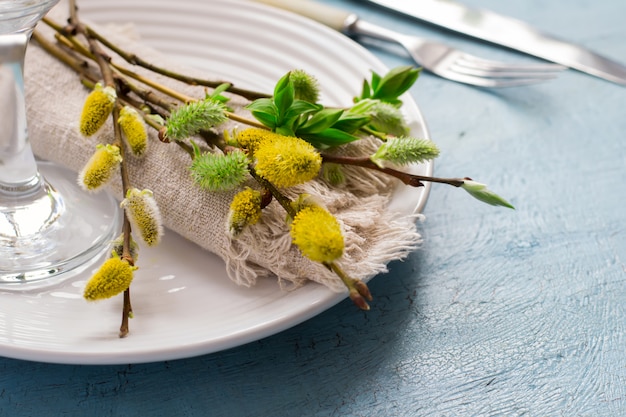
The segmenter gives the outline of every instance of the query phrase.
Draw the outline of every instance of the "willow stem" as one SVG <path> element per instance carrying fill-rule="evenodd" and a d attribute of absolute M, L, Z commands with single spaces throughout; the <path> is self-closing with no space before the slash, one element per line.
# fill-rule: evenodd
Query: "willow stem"
<path fill-rule="evenodd" d="M 297 213 L 294 209 L 291 204 L 291 200 L 279 191 L 273 184 L 257 174 L 251 166 L 249 170 L 252 177 L 262 186 L 270 192 L 283 208 L 292 219 L 294 218 Z"/>
<path fill-rule="evenodd" d="M 99 41 L 108 48 L 114 52 L 130 64 L 140 66 L 151 71 L 182 82 L 191 85 L 196 85 L 214 88 L 224 84 L 229 84 L 228 91 L 248 99 L 252 100 L 269 96 L 267 94 L 239 88 L 234 86 L 232 83 L 224 81 L 207 80 L 189 76 L 157 66 L 143 59 L 135 54 L 129 53 L 111 42 L 92 28 L 88 26 L 86 28 L 88 34 Z"/>
<path fill-rule="evenodd" d="M 464 180 L 459 178 L 443 178 L 430 176 L 426 176 L 407 173 L 393 169 L 378 166 L 367 157 L 351 157 L 326 154 L 322 154 L 323 162 L 333 163 L 346 165 L 357 166 L 378 171 L 392 176 L 402 181 L 404 184 L 416 187 L 423 186 L 423 182 L 441 183 L 457 187 L 464 185 Z"/>

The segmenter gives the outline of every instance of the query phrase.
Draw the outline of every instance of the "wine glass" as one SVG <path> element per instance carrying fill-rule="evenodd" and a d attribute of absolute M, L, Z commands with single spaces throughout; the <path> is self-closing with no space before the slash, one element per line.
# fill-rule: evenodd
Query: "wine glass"
<path fill-rule="evenodd" d="M 45 286 L 81 273 L 101 257 L 119 230 L 120 216 L 118 203 L 109 194 L 102 192 L 96 194 L 83 191 L 77 184 L 77 174 L 66 168 L 45 161 L 36 161 L 31 148 L 27 132 L 23 76 L 23 66 L 27 43 L 36 24 L 59 0 L 0 0 L 0 289 L 29 288 Z"/>

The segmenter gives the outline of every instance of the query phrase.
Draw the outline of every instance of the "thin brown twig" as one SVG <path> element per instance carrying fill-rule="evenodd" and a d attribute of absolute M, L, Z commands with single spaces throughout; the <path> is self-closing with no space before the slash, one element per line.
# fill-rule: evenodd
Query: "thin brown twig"
<path fill-rule="evenodd" d="M 90 26 L 86 26 L 87 33 L 92 37 L 114 52 L 130 64 L 140 66 L 151 71 L 182 82 L 192 85 L 204 86 L 214 88 L 227 83 L 229 86 L 227 90 L 231 93 L 241 96 L 250 100 L 253 100 L 258 98 L 269 97 L 267 94 L 236 87 L 232 83 L 225 81 L 209 80 L 193 77 L 160 67 L 143 59 L 134 53 L 129 53 L 110 41 L 105 37 L 101 35 Z"/>
<path fill-rule="evenodd" d="M 412 174 L 396 170 L 391 168 L 381 167 L 374 163 L 367 157 L 351 157 L 334 155 L 322 153 L 323 162 L 335 163 L 345 165 L 357 166 L 382 172 L 398 179 L 408 186 L 419 187 L 424 185 L 423 182 L 441 183 L 458 187 L 462 186 L 464 184 L 464 180 L 459 178 L 444 178 Z"/>

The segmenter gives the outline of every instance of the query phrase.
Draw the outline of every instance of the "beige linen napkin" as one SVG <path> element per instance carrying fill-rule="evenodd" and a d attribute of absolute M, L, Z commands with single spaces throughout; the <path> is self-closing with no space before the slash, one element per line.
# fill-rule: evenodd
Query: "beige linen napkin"
<path fill-rule="evenodd" d="M 292 288 L 310 280 L 322 283 L 337 292 L 345 289 L 338 278 L 321 265 L 304 258 L 292 244 L 283 209 L 274 201 L 265 209 L 262 221 L 246 230 L 238 239 L 232 240 L 226 233 L 226 219 L 233 192 L 214 193 L 201 190 L 192 182 L 188 169 L 191 158 L 174 144 L 162 144 L 151 131 L 147 155 L 143 158 L 127 157 L 133 187 L 152 190 L 160 208 L 168 234 L 174 231 L 224 259 L 229 277 L 239 284 L 252 286 L 259 277 L 276 276 L 283 288 Z M 388 262 L 404 258 L 422 241 L 415 225 L 416 216 L 401 216 L 386 209 L 395 182 L 358 168 L 346 170 L 349 180 L 344 187 L 337 189 L 321 181 L 315 181 L 286 191 L 293 199 L 299 192 L 313 195 L 338 218 L 344 233 L 346 250 L 339 262 L 346 272 L 356 278 L 367 278 L 386 271 Z M 37 157 L 62 164 L 76 171 L 80 170 L 93 152 L 97 143 L 110 143 L 113 136 L 111 122 L 92 138 L 82 137 L 78 130 L 78 122 L 84 100 L 88 92 L 81 84 L 75 73 L 50 56 L 32 42 L 28 49 L 25 65 L 26 100 L 28 104 L 29 136 Z M 209 78 L 210 70 L 200 71 L 171 64 L 158 52 L 142 46 L 129 25 L 99 27 L 102 33 L 145 59 L 198 76 Z M 205 92 L 201 89 L 147 74 L 194 97 L 201 98 Z M 241 107 L 247 103 L 240 98 L 234 97 L 229 104 L 242 114 L 249 116 Z M 51 16 L 60 22 L 65 22 L 65 11 L 57 7 Z M 117 178 L 110 189 L 121 198 L 121 182 Z M 235 125 L 230 123 L 221 128 L 232 129 Z M 39 28 L 46 34 L 46 28 L 40 23 Z M 360 85 L 361 80 L 355 80 L 355 85 Z M 136 72 L 147 73 L 135 67 Z"/>

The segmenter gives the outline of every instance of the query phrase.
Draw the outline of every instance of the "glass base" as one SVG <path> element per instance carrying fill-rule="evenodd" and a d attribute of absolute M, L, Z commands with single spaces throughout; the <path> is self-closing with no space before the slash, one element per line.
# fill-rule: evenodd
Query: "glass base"
<path fill-rule="evenodd" d="M 38 162 L 39 171 L 45 180 L 28 194 L 0 191 L 0 289 L 31 289 L 37 282 L 37 288 L 54 284 L 78 275 L 98 261 L 111 247 L 110 242 L 120 234 L 122 217 L 118 202 L 108 192 L 88 193 L 78 186 L 76 173 L 66 168 L 47 162 Z"/>

